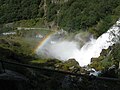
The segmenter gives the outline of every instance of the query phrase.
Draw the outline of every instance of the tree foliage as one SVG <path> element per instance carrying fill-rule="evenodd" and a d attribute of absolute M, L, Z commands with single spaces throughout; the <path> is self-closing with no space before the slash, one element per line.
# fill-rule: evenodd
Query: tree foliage
<path fill-rule="evenodd" d="M 66 30 L 74 32 L 74 31 L 85 30 L 90 30 L 90 32 L 95 34 L 96 36 L 100 36 L 100 35 L 108 30 L 110 26 L 114 24 L 117 19 L 119 18 L 120 13 L 120 1 L 118 0 L 96 0 L 90 0 L 92 1 L 84 0 L 56 0 L 46 0 L 46 6 L 44 7 L 45 2 L 44 1 L 44 0 L 4 0 L 0 0 L 0 24 L 24 19 L 39 18 L 45 18 L 44 15 L 45 15 L 44 8 L 46 9 L 46 15 L 47 13 L 46 20 L 49 22 L 53 21 L 56 22 L 56 25 L 60 25 L 58 26 Z"/>
<path fill-rule="evenodd" d="M 28 19 L 37 17 L 39 5 L 39 0 L 26 0 L 28 1 L 24 0 L 0 0 L 0 25 L 2 23 L 6 23 L 18 20 L 24 19 Z"/>

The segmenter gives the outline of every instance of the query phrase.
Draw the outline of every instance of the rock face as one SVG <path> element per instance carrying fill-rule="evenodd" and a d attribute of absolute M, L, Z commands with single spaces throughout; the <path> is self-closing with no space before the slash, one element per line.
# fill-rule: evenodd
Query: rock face
<path fill-rule="evenodd" d="M 69 60 L 64 63 L 67 63 L 72 64 L 78 66 L 80 64 L 74 59 L 69 59 Z"/>
<path fill-rule="evenodd" d="M 0 76 L 0 90 L 30 90 L 28 84 L 29 86 L 28 82 L 28 79 L 25 77 L 15 72 L 8 70 L 7 69 L 5 73 L 1 73 Z"/>

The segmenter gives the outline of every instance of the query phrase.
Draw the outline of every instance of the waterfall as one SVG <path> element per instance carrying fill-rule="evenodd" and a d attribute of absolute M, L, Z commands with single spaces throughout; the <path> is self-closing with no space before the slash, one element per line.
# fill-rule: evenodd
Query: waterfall
<path fill-rule="evenodd" d="M 111 46 L 116 43 L 117 39 L 118 41 L 118 37 L 120 34 L 120 18 L 107 32 L 103 34 L 99 37 L 96 39 L 95 39 L 92 37 L 88 38 L 90 39 L 84 43 L 85 44 L 81 46 L 80 41 L 78 40 L 73 40 L 75 39 L 71 40 L 63 39 L 63 37 L 65 34 L 65 33 L 62 29 L 62 32 L 58 32 L 51 35 L 44 40 L 40 46 L 36 49 L 36 53 L 41 56 L 48 58 L 54 58 L 65 61 L 69 59 L 73 58 L 77 61 L 79 62 L 80 66 L 84 66 L 90 64 L 91 60 L 91 58 L 95 58 L 99 57 L 102 50 L 102 49 L 106 49 L 110 46 Z M 79 38 L 83 39 L 81 37 L 81 36 Z"/>

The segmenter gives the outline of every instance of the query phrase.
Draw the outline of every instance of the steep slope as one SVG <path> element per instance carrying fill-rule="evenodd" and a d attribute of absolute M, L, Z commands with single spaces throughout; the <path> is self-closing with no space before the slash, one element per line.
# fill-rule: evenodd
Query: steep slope
<path fill-rule="evenodd" d="M 103 33 L 119 18 L 120 13 L 120 1 L 118 0 L 113 0 L 115 1 L 110 0 L 104 1 L 106 0 L 90 0 L 92 1 L 84 0 L 33 0 L 35 1 L 31 0 L 0 0 L 0 24 L 6 23 L 19 20 L 27 19 L 40 18 L 44 18 L 44 24 L 48 26 L 51 24 L 48 22 L 54 22 L 54 25 L 58 25 L 59 27 L 69 31 L 70 32 L 72 32 L 82 30 L 89 30 L 89 31 L 97 36 L 101 35 Z"/>

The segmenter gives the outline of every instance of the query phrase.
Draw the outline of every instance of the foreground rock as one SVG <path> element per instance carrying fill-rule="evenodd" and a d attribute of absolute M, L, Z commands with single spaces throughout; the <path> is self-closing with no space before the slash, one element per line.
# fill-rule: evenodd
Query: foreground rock
<path fill-rule="evenodd" d="M 28 79 L 22 75 L 15 72 L 9 70 L 5 70 L 5 73 L 1 73 L 0 76 L 0 90 L 29 90 L 29 85 L 28 87 L 29 83 L 28 85 Z"/>

